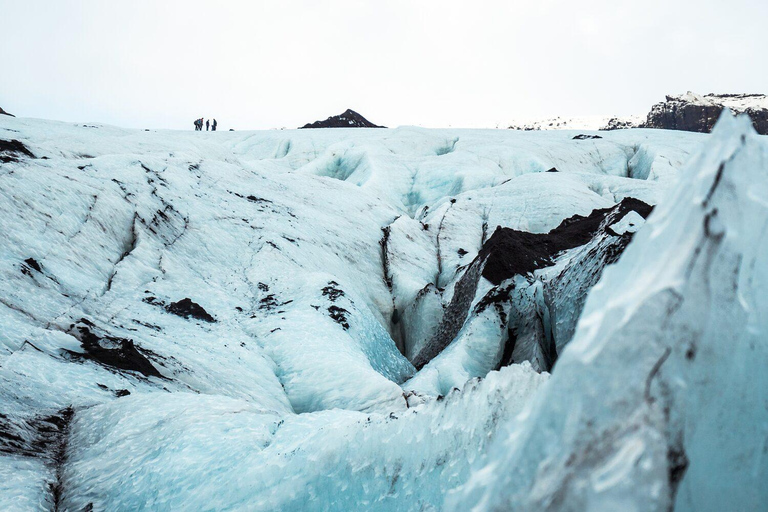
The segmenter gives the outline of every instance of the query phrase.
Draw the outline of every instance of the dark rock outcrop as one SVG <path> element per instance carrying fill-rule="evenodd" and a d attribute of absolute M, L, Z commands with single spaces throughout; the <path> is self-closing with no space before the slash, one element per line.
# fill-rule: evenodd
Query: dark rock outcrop
<path fill-rule="evenodd" d="M 81 319 L 78 325 L 71 326 L 71 333 L 80 340 L 84 353 L 69 352 L 71 356 L 77 359 L 84 359 L 94 361 L 108 367 L 123 371 L 137 372 L 147 377 L 163 377 L 160 373 L 136 346 L 132 340 L 112 336 L 105 333 L 97 334 L 97 329 L 93 323 L 85 319 Z"/>
<path fill-rule="evenodd" d="M 5 111 L 0 107 L 0 115 L 6 115 L 11 117 L 15 117 L 14 115 L 9 113 Z"/>
<path fill-rule="evenodd" d="M 323 121 L 318 121 L 304 125 L 301 129 L 318 128 L 386 128 L 383 126 L 379 126 L 372 123 L 356 112 L 348 108 L 344 113 L 336 116 L 332 116 Z"/>
<path fill-rule="evenodd" d="M 185 298 L 177 302 L 173 302 L 165 309 L 170 313 L 180 316 L 187 319 L 192 318 L 212 323 L 216 320 L 201 306 L 188 298 Z"/>
<path fill-rule="evenodd" d="M 31 158 L 35 158 L 34 154 L 19 140 L 11 139 L 13 140 L 0 140 L 0 163 L 17 162 L 20 156 L 25 156 Z"/>
<path fill-rule="evenodd" d="M 613 214 L 617 220 L 633 209 L 646 218 L 653 207 L 635 198 L 626 198 L 614 207 L 593 210 L 588 216 L 573 215 L 548 233 L 530 233 L 509 228 L 498 227 L 491 237 L 486 241 L 477 257 L 484 260 L 485 264 L 482 275 L 495 285 L 516 275 L 523 275 L 552 264 L 556 256 L 563 251 L 586 244 L 593 238 L 609 215 Z"/>
<path fill-rule="evenodd" d="M 736 114 L 745 113 L 749 115 L 757 132 L 761 134 L 768 134 L 768 98 L 761 94 L 711 94 L 700 96 L 690 92 L 684 95 L 676 96 L 666 96 L 666 100 L 653 106 L 647 117 L 646 127 L 709 133 L 719 118 L 724 109 L 728 108 Z"/>

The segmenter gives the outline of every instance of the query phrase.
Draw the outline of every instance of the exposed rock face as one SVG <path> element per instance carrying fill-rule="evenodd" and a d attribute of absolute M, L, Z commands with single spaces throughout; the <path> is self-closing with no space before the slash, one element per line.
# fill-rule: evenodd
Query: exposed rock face
<path fill-rule="evenodd" d="M 188 319 L 193 318 L 205 321 L 211 323 L 215 322 L 215 320 L 203 307 L 187 298 L 185 298 L 177 302 L 173 302 L 166 308 L 169 312 Z"/>
<path fill-rule="evenodd" d="M 0 107 L 0 115 L 5 115 L 13 117 L 16 117 L 11 114 L 5 111 Z"/>
<path fill-rule="evenodd" d="M 768 96 L 759 94 L 710 94 L 702 96 L 689 92 L 685 95 L 673 96 L 666 96 L 666 100 L 653 106 L 647 118 L 646 127 L 700 132 L 709 133 L 725 107 L 736 113 L 745 113 L 749 115 L 757 132 L 761 134 L 768 134 Z"/>
<path fill-rule="evenodd" d="M 332 116 L 323 121 L 317 121 L 313 123 L 309 123 L 300 128 L 306 129 L 309 128 L 386 128 L 383 126 L 379 126 L 372 123 L 356 112 L 348 108 L 344 113 L 336 116 Z"/>
<path fill-rule="evenodd" d="M 86 319 L 80 319 L 79 323 L 71 325 L 71 334 L 81 341 L 83 353 L 69 352 L 75 360 L 91 360 L 118 371 L 128 371 L 140 373 L 146 377 L 163 377 L 141 351 L 137 348 L 132 340 L 112 336 L 106 333 L 97 333 L 96 326 Z"/>

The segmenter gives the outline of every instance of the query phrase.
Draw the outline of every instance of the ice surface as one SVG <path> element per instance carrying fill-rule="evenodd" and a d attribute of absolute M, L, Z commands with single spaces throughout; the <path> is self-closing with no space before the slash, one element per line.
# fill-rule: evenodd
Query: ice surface
<path fill-rule="evenodd" d="M 764 483 L 768 477 L 768 458 L 765 454 L 768 388 L 764 369 L 768 361 L 766 300 L 768 232 L 768 174 L 768 144 L 754 132 L 748 118 L 733 119 L 728 113 L 720 121 L 706 150 L 689 164 L 678 187 L 658 208 L 616 265 L 609 268 L 590 295 L 572 343 L 563 354 L 547 387 L 531 401 L 527 412 L 507 426 L 508 434 L 498 438 L 467 484 L 448 498 L 449 510 L 711 510 L 760 510 L 768 501 Z"/>
<path fill-rule="evenodd" d="M 511 419 L 546 378 L 523 365 L 504 369 L 440 401 L 433 399 L 407 411 L 389 414 L 337 410 L 287 416 L 259 408 L 244 400 L 184 393 L 129 397 L 86 410 L 73 422 L 69 457 L 64 477 L 69 485 L 63 501 L 66 508 L 78 511 L 92 502 L 95 510 L 192 510 L 207 502 L 225 510 L 424 510 L 441 506 L 444 493 L 467 478 L 470 465 L 492 438 L 497 424 Z M 130 485 L 123 481 L 129 474 Z"/>
<path fill-rule="evenodd" d="M 658 503 L 670 503 L 670 484 L 640 478 L 635 488 L 618 470 L 637 471 L 627 460 L 650 460 L 650 473 L 667 474 L 666 459 L 671 434 L 683 432 L 682 445 L 690 463 L 676 493 L 680 508 L 716 502 L 701 486 L 739 487 L 737 477 L 753 483 L 764 477 L 765 416 L 751 413 L 764 388 L 764 351 L 751 358 L 744 348 L 764 341 L 764 297 L 753 291 L 764 281 L 765 257 L 727 237 L 763 243 L 765 144 L 745 132 L 746 146 L 728 163 L 721 187 L 712 194 L 707 230 L 726 233 L 724 246 L 753 251 L 743 255 L 736 291 L 742 309 L 712 291 L 712 307 L 730 307 L 729 333 L 697 322 L 717 344 L 700 341 L 692 368 L 671 351 L 650 388 L 652 422 L 626 422 L 631 417 L 613 407 L 641 388 L 660 347 L 673 345 L 654 337 L 665 320 L 664 305 L 678 296 L 660 293 L 645 301 L 646 284 L 686 292 L 683 271 L 701 232 L 703 213 L 686 209 L 698 175 L 737 145 L 740 124 L 712 136 L 659 130 L 601 131 L 602 139 L 573 140 L 578 131 L 428 130 L 414 127 L 260 132 L 138 131 L 5 117 L 0 121 L 0 140 L 16 140 L 30 153 L 17 152 L 0 164 L 0 509 L 151 510 L 440 510 L 449 491 L 469 482 L 448 504 L 549 503 L 550 508 L 567 508 L 571 502 L 552 501 L 562 473 L 546 473 L 532 493 L 512 499 L 506 489 L 531 491 L 543 449 L 565 453 L 573 445 L 558 437 L 557 420 L 579 432 L 580 416 L 554 416 L 576 405 L 606 412 L 593 418 L 640 426 L 635 444 L 618 440 L 603 471 L 568 474 L 577 487 L 593 476 L 595 485 L 622 506 L 634 495 L 658 490 Z M 671 189 L 682 195 L 663 203 L 680 214 L 654 214 L 646 226 L 630 214 L 611 224 L 612 239 L 604 236 L 557 256 L 551 265 L 499 285 L 477 276 L 476 286 L 461 283 L 496 226 L 544 234 L 568 218 L 613 206 L 628 197 L 657 205 Z M 551 328 L 562 352 L 549 382 L 545 368 L 524 362 L 500 368 L 512 318 L 531 319 L 527 308 L 545 304 L 556 312 Z M 627 294 L 621 313 L 650 308 L 658 319 L 636 317 L 643 337 L 626 334 L 596 368 L 583 354 L 600 354 L 599 315 L 616 315 L 611 293 Z M 608 267 L 569 346 L 587 291 L 598 279 L 616 239 L 635 233 L 648 249 L 632 249 L 619 261 L 625 271 Z M 412 363 L 439 332 L 456 332 L 419 372 Z M 514 288 L 534 298 L 525 304 L 502 300 L 478 308 L 487 295 Z M 722 152 L 695 162 L 676 189 L 681 166 L 705 141 L 709 150 Z M 710 466 L 748 460 L 718 485 L 707 472 Z M 532 440 L 529 455 L 520 455 L 514 439 L 547 435 L 545 447 Z M 708 319 L 709 303 L 691 302 L 681 308 Z M 759 485 L 743 496 L 745 506 L 766 501 Z M 615 375 L 627 380 L 627 389 L 599 388 Z M 197 304 L 199 315 L 184 314 L 170 304 Z M 731 179 L 730 169 L 751 169 L 749 177 Z M 658 419 L 661 404 L 670 404 L 671 420 Z M 733 377 L 721 394 L 703 392 Z M 686 395 L 673 376 L 678 374 L 691 391 Z M 604 432 L 599 422 L 582 437 Z M 724 418 L 725 401 L 738 417 Z"/>

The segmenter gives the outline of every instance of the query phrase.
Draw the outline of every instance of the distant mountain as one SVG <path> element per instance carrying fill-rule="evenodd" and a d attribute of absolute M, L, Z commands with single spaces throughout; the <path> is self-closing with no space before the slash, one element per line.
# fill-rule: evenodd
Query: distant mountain
<path fill-rule="evenodd" d="M 576 117 L 561 117 L 538 119 L 518 120 L 510 125 L 510 129 L 529 131 L 548 130 L 610 130 L 632 128 L 654 128 L 709 133 L 726 107 L 736 114 L 745 113 L 749 115 L 757 132 L 764 135 L 768 134 L 768 95 L 760 94 L 715 94 L 699 95 L 690 91 L 683 95 L 667 95 L 665 101 L 653 105 L 645 119 L 639 116 L 616 117 L 598 116 Z"/>
<path fill-rule="evenodd" d="M 666 100 L 654 105 L 648 115 L 646 123 L 646 127 L 709 133 L 725 107 L 736 113 L 745 113 L 749 115 L 757 132 L 761 134 L 768 134 L 768 96 L 761 94 L 709 94 L 702 96 L 689 91 L 686 95 L 666 96 Z"/>
<path fill-rule="evenodd" d="M 317 121 L 313 123 L 309 123 L 300 128 L 306 129 L 311 128 L 385 128 L 387 127 L 375 125 L 356 112 L 348 108 L 344 113 L 336 116 L 332 116 L 323 121 Z"/>
<path fill-rule="evenodd" d="M 551 130 L 609 130 L 641 127 L 643 124 L 643 118 L 639 116 L 615 117 L 617 116 L 584 116 L 580 117 L 561 117 L 538 119 L 521 119 L 511 124 L 508 128 L 516 130 L 528 131 Z"/>
<path fill-rule="evenodd" d="M 0 107 L 0 115 L 5 115 L 13 117 L 16 117 L 11 114 L 5 111 Z"/>

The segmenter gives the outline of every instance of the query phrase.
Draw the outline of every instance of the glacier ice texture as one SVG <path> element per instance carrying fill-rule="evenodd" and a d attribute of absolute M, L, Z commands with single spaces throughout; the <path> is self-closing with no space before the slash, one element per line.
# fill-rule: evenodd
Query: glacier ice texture
<path fill-rule="evenodd" d="M 743 120 L 724 116 L 713 135 L 647 130 L 604 132 L 601 139 L 574 139 L 578 132 L 520 132 L 504 130 L 353 129 L 213 133 L 135 130 L 5 117 L 0 121 L 0 280 L 0 510 L 732 510 L 765 509 L 768 456 L 766 252 L 768 165 L 766 142 Z"/>
<path fill-rule="evenodd" d="M 768 146 L 763 138 L 755 134 L 747 117 L 733 118 L 724 114 L 705 150 L 689 164 L 676 188 L 660 205 L 617 264 L 606 269 L 603 279 L 592 289 L 574 337 L 547 385 L 503 436 L 499 436 L 467 484 L 450 496 L 449 510 L 761 510 L 768 502 L 768 444 L 768 383 L 765 370 L 768 360 L 768 256 Z"/>

